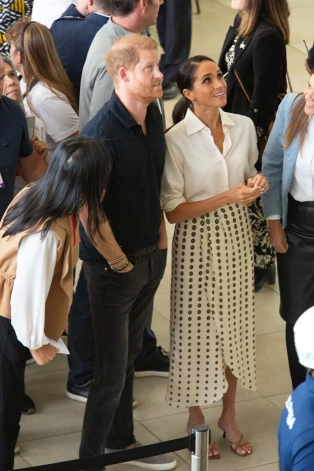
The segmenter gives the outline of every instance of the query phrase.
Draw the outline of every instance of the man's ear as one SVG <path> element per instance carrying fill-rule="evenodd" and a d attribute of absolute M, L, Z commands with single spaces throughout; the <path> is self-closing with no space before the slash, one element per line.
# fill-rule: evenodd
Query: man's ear
<path fill-rule="evenodd" d="M 125 67 L 121 67 L 118 73 L 120 78 L 125 82 L 129 82 L 130 80 L 130 71 Z"/>

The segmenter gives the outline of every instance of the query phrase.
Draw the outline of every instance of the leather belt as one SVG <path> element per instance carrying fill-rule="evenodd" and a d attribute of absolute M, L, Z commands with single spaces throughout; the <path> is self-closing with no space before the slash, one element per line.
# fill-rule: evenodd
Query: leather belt
<path fill-rule="evenodd" d="M 137 251 L 130 255 L 136 256 L 134 257 L 139 257 L 151 254 L 152 253 L 157 249 L 158 245 L 157 244 L 153 245 L 153 246 L 142 249 L 141 249 Z"/>

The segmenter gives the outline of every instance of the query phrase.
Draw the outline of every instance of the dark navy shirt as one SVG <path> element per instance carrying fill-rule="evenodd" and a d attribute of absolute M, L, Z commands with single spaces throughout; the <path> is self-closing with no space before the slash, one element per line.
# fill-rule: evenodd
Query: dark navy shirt
<path fill-rule="evenodd" d="M 61 62 L 65 70 L 75 89 L 78 99 L 79 97 L 81 78 L 82 72 L 89 48 L 98 30 L 107 23 L 109 17 L 95 13 L 91 13 L 86 19 L 76 16 L 70 17 L 66 16 L 58 19 L 53 23 L 50 30 L 59 56 Z"/>
<path fill-rule="evenodd" d="M 14 191 L 14 185 L 17 165 L 19 157 L 27 157 L 33 152 L 33 146 L 29 138 L 26 119 L 22 109 L 18 103 L 6 97 L 2 96 L 0 99 L 0 172 L 6 188 L 0 188 L 0 217 L 1 219 L 7 207 L 13 199 Z"/>
<path fill-rule="evenodd" d="M 160 190 L 165 158 L 165 143 L 161 113 L 154 102 L 148 106 L 146 121 L 147 127 L 146 137 L 142 130 L 113 91 L 112 97 L 85 127 L 81 133 L 98 138 L 110 152 L 112 161 L 112 168 L 103 205 L 104 211 L 110 223 L 114 235 L 118 243 L 126 254 L 131 254 L 141 249 L 153 246 L 158 243 L 161 218 L 160 201 Z M 91 243 L 85 232 L 81 228 L 81 260 L 103 259 L 100 254 Z"/>
<path fill-rule="evenodd" d="M 314 467 L 314 379 L 310 373 L 308 373 L 305 382 L 298 386 L 286 402 L 285 407 L 282 413 L 278 431 L 280 471 L 313 471 Z"/>

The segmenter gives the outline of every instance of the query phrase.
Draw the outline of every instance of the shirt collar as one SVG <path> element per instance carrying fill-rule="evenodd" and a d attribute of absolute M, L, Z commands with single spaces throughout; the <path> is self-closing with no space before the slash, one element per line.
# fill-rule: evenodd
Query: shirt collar
<path fill-rule="evenodd" d="M 112 112 L 121 123 L 126 129 L 130 129 L 138 124 L 120 100 L 114 91 L 108 103 L 108 106 Z"/>
<path fill-rule="evenodd" d="M 306 375 L 306 381 L 308 388 L 313 395 L 314 393 L 314 378 L 309 370 Z"/>
<path fill-rule="evenodd" d="M 187 131 L 187 134 L 190 135 L 194 134 L 200 131 L 205 128 L 206 128 L 206 126 L 189 108 L 184 119 L 185 126 Z M 223 109 L 219 109 L 222 123 L 222 126 L 235 126 L 236 124 L 232 119 L 230 115 L 222 110 Z"/>

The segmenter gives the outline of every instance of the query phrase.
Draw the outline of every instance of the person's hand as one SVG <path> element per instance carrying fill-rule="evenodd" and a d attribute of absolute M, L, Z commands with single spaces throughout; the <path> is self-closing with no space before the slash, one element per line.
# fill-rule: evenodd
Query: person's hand
<path fill-rule="evenodd" d="M 269 186 L 267 181 L 265 177 L 261 174 L 258 174 L 253 177 L 249 178 L 247 181 L 247 186 L 251 188 L 260 188 L 261 192 L 264 193 L 268 191 Z"/>
<path fill-rule="evenodd" d="M 37 136 L 33 136 L 31 139 L 31 141 L 33 144 L 33 146 L 38 155 L 45 160 L 48 154 L 49 149 L 47 145 L 44 142 L 40 141 L 39 140 Z"/>
<path fill-rule="evenodd" d="M 253 202 L 257 197 L 261 195 L 262 191 L 259 187 L 255 187 L 251 188 L 249 186 L 242 184 L 240 184 L 228 191 L 228 194 L 230 198 L 230 202 L 243 205 L 247 205 Z"/>
<path fill-rule="evenodd" d="M 31 353 L 34 359 L 38 365 L 44 365 L 48 363 L 53 360 L 56 355 L 59 351 L 58 349 L 49 343 L 50 344 L 44 345 L 38 349 L 34 350 L 30 350 Z"/>
<path fill-rule="evenodd" d="M 286 234 L 283 228 L 280 220 L 270 220 L 269 222 L 268 220 L 270 231 L 270 241 L 271 245 L 275 248 L 276 252 L 285 254 L 288 250 L 288 244 Z"/>

